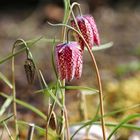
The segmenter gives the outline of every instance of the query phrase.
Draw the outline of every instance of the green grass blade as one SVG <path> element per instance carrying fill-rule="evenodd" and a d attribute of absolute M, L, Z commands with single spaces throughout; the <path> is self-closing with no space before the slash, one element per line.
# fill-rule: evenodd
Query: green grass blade
<path fill-rule="evenodd" d="M 10 139 L 10 140 L 14 140 L 14 138 L 13 138 L 9 129 L 6 123 L 4 121 L 3 124 L 7 132 Z"/>
<path fill-rule="evenodd" d="M 12 90 L 12 86 L 13 87 L 11 83 L 7 78 L 5 75 L 0 72 L 0 79 L 2 79 Z"/>
<path fill-rule="evenodd" d="M 0 120 L 0 124 L 1 124 L 5 121 L 7 121 L 13 117 L 15 115 L 12 114 L 7 117 Z"/>
<path fill-rule="evenodd" d="M 16 99 L 16 103 L 26 108 L 27 108 L 41 117 L 42 119 L 46 120 L 46 115 L 38 109 L 35 107 L 25 102 L 18 99 Z M 0 92 L 0 95 L 6 98 L 11 98 L 11 96 L 9 96 L 4 93 Z"/>
<path fill-rule="evenodd" d="M 66 87 L 61 87 L 59 88 L 64 88 L 68 90 L 78 90 L 85 91 L 83 90 L 88 91 L 93 91 L 93 93 L 98 93 L 98 90 L 95 89 L 90 87 L 78 86 L 64 86 Z"/>
<path fill-rule="evenodd" d="M 45 135 L 46 131 L 45 129 L 35 124 L 35 129 Z M 18 124 L 23 125 L 29 126 L 29 123 L 21 120 L 18 120 Z M 55 135 L 54 132 L 49 129 L 48 134 L 49 136 L 50 134 L 50 136 L 55 138 L 57 136 L 53 136 Z"/>
<path fill-rule="evenodd" d="M 92 49 L 92 51 L 98 51 L 103 50 L 109 48 L 113 46 L 113 42 L 107 42 L 109 43 L 98 45 L 100 46 L 94 46 Z M 86 48 L 85 50 L 87 50 Z"/>
<path fill-rule="evenodd" d="M 99 46 L 94 46 L 92 49 L 92 51 L 96 51 L 109 48 L 113 46 L 113 42 L 108 42 L 110 43 L 103 44 Z M 58 26 L 59 27 L 63 26 L 61 27 L 66 27 L 74 31 L 79 34 L 80 34 L 79 31 L 78 31 L 74 28 L 66 24 L 61 23 L 57 24 L 53 24 L 49 22 L 47 23 L 52 26 L 56 26 L 57 27 Z M 85 50 L 87 50 L 86 48 Z M 81 36 L 82 36 L 82 35 L 81 34 Z"/>
<path fill-rule="evenodd" d="M 16 52 L 12 54 L 11 53 L 5 57 L 1 59 L 0 60 L 0 64 L 4 63 L 6 61 L 11 59 L 12 57 L 17 55 L 25 51 L 26 49 L 26 47 L 22 47 L 24 48 L 20 49 Z M 41 37 L 37 39 L 29 45 L 29 49 L 31 47 L 34 47 L 35 42 L 36 43 L 44 37 Z M 22 45 L 22 44 L 21 43 L 21 45 Z"/>
<path fill-rule="evenodd" d="M 62 104 L 60 102 L 57 98 L 49 88 L 45 80 L 41 71 L 39 71 L 40 73 L 41 79 L 42 77 L 42 82 L 44 83 L 45 89 L 46 90 L 42 89 L 42 93 L 43 92 L 53 98 L 60 107 L 62 108 Z"/>
<path fill-rule="evenodd" d="M 129 124 L 123 124 L 120 126 L 124 128 L 131 129 L 140 130 L 140 127 L 135 125 Z M 112 123 L 108 122 L 110 123 L 105 123 L 106 126 L 113 127 L 117 127 L 118 125 L 118 123 Z M 96 125 L 101 125 L 101 122 L 93 122 L 91 125 L 93 124 Z M 71 138 L 71 140 L 72 140 L 75 135 L 79 132 L 79 128 L 76 132 L 76 133 L 73 134 Z M 82 126 L 80 127 L 81 129 L 80 130 L 84 128 L 86 126 Z"/>
<path fill-rule="evenodd" d="M 52 45 L 53 47 L 52 46 L 51 57 L 52 65 L 56 78 L 58 79 L 57 69 L 56 71 L 56 69 L 54 60 L 55 58 L 54 53 L 55 55 L 55 38 L 54 41 Z"/>
<path fill-rule="evenodd" d="M 12 96 L 11 98 L 7 98 L 3 105 L 1 106 L 0 111 L 0 116 L 4 115 L 3 114 L 9 106 L 11 103 L 13 99 Z"/>
<path fill-rule="evenodd" d="M 53 42 L 53 39 L 47 39 L 43 37 L 39 37 L 39 38 L 27 41 L 26 42 L 29 48 L 36 47 L 35 44 L 39 42 L 41 40 L 46 41 L 44 42 L 49 42 L 49 43 Z M 4 57 L 0 59 L 0 64 L 1 64 L 7 61 L 8 59 L 9 61 L 12 57 L 17 55 L 25 51 L 26 51 L 26 47 L 22 47 L 24 48 L 18 50 L 18 51 L 13 54 L 11 54 L 11 53 Z M 55 41 L 59 42 L 61 40 L 56 39 Z"/>
<path fill-rule="evenodd" d="M 78 86 L 61 86 L 58 88 L 62 89 L 73 90 L 77 90 L 88 91 L 92 91 L 94 95 L 95 94 L 98 93 L 98 90 L 95 89 L 90 87 Z M 46 89 L 43 89 L 35 91 L 35 93 L 39 93 L 43 91 L 44 90 L 48 90 Z M 55 89 L 55 87 L 52 87 L 52 89 Z"/>
<path fill-rule="evenodd" d="M 77 129 L 73 135 L 71 136 L 71 140 L 72 140 L 75 135 L 83 128 L 89 125 L 90 125 L 102 117 L 98 116 L 97 117 L 92 119 L 92 120 L 82 123 L 78 123 L 83 125 L 78 129 Z M 129 109 L 133 109 L 139 107 L 140 105 L 140 104 L 137 104 L 126 108 L 117 110 L 106 114 L 103 116 L 105 117 L 109 116 L 114 115 L 117 113 L 123 112 L 129 110 Z"/>
<path fill-rule="evenodd" d="M 124 124 L 120 127 L 131 129 L 140 130 L 140 126 L 129 124 Z M 119 123 L 107 122 L 106 121 L 105 125 L 111 127 L 116 127 L 118 124 Z M 101 125 L 101 122 L 94 122 L 93 124 L 97 125 Z"/>
<path fill-rule="evenodd" d="M 44 134 L 45 134 L 45 129 L 42 128 L 36 125 L 35 124 L 35 128 L 40 131 Z M 18 120 L 18 124 L 25 125 L 29 126 L 29 123 L 21 120 Z"/>
<path fill-rule="evenodd" d="M 140 118 L 140 114 L 132 114 L 134 115 L 130 115 L 124 119 L 116 126 L 108 137 L 107 140 L 110 140 L 113 135 L 114 134 L 115 134 L 117 130 L 121 127 L 122 127 L 122 125 L 135 118 L 139 118 L 138 117 Z"/>
<path fill-rule="evenodd" d="M 104 115 L 104 117 L 111 116 L 121 112 L 126 112 L 124 111 L 130 110 L 135 108 L 140 107 L 140 104 L 135 104 L 137 105 L 133 105 L 122 109 L 115 110 L 117 111 L 110 112 Z"/>

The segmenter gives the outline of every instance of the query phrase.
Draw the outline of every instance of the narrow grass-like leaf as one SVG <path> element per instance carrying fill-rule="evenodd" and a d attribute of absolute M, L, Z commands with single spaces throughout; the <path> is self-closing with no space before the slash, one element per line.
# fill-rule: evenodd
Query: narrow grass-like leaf
<path fill-rule="evenodd" d="M 108 42 L 108 43 L 97 46 L 92 47 L 92 51 L 98 51 L 103 50 L 109 48 L 113 46 L 113 42 Z M 86 48 L 85 50 L 87 50 Z"/>
<path fill-rule="evenodd" d="M 18 120 L 18 124 L 29 126 L 30 123 L 26 122 L 22 120 Z M 45 129 L 43 129 L 43 128 L 38 126 L 38 125 L 35 124 L 35 128 L 39 129 L 39 131 L 41 131 L 44 135 L 45 133 Z"/>
<path fill-rule="evenodd" d="M 63 88 L 67 89 L 67 90 L 81 90 L 81 91 L 84 91 L 85 90 L 85 91 L 93 91 L 93 94 L 98 93 L 98 90 L 94 89 L 90 87 L 84 87 L 84 86 L 65 86 L 65 87 L 62 87 Z M 60 87 L 61 88 L 61 87 Z"/>
<path fill-rule="evenodd" d="M 38 115 L 43 119 L 46 120 L 46 115 L 38 109 L 35 107 L 25 102 L 18 99 L 16 99 L 16 103 L 22 106 L 27 108 Z M 11 98 L 11 96 L 9 96 L 4 93 L 0 92 L 0 95 L 6 98 Z"/>
<path fill-rule="evenodd" d="M 36 47 L 35 44 L 39 42 L 41 40 L 45 41 L 46 42 L 51 42 L 49 43 L 53 42 L 53 39 L 47 39 L 43 37 L 39 37 L 39 38 L 27 41 L 26 42 L 28 46 L 28 48 Z M 26 47 L 22 47 L 24 48 L 20 49 L 14 53 L 12 55 L 11 53 L 0 59 L 0 64 L 1 64 L 7 61 L 8 59 L 9 61 L 12 57 L 17 55 L 25 51 L 26 51 Z M 61 41 L 57 39 L 56 39 L 57 42 Z"/>
<path fill-rule="evenodd" d="M 62 106 L 62 105 L 57 98 L 52 92 L 49 88 L 46 82 L 45 81 L 45 80 L 41 71 L 39 71 L 40 73 L 40 75 L 44 84 L 46 89 L 45 90 L 43 89 L 42 91 L 47 94 L 49 94 L 49 96 L 51 96 L 61 108 Z"/>
<path fill-rule="evenodd" d="M 0 72 L 0 79 L 2 79 L 12 90 L 12 85 L 10 81 L 9 81 L 5 75 Z"/>
<path fill-rule="evenodd" d="M 35 124 L 35 129 L 42 133 L 43 134 L 45 134 L 46 130 L 43 128 Z M 18 124 L 29 126 L 29 123 L 21 120 L 18 120 Z M 55 136 L 54 132 L 49 129 L 48 134 L 49 135 L 52 137 L 55 137 L 54 134 Z"/>
<path fill-rule="evenodd" d="M 124 124 L 120 127 L 131 129 L 140 130 L 140 126 L 135 125 L 126 123 L 127 124 Z M 118 124 L 119 123 L 107 122 L 106 121 L 105 125 L 111 127 L 116 127 Z M 97 125 L 101 125 L 101 122 L 95 122 L 92 124 Z"/>
<path fill-rule="evenodd" d="M 92 119 L 92 120 L 82 123 L 78 123 L 81 124 L 82 124 L 82 126 L 76 130 L 72 136 L 71 135 L 71 140 L 72 140 L 75 135 L 83 128 L 89 125 L 93 125 L 91 124 L 93 123 L 102 117 L 98 116 L 97 117 Z M 114 115 L 117 113 L 123 112 L 129 110 L 129 109 L 133 109 L 140 106 L 140 104 L 136 104 L 138 105 L 134 105 L 123 109 L 121 109 L 105 114 L 104 117 L 105 117 L 109 116 Z"/>
<path fill-rule="evenodd" d="M 107 140 L 110 140 L 113 135 L 114 134 L 115 134 L 118 129 L 122 127 L 122 125 L 135 118 L 140 118 L 140 114 L 132 114 L 134 115 L 130 115 L 124 119 L 116 126 L 108 137 Z"/>
<path fill-rule="evenodd" d="M 55 48 L 55 38 L 54 41 L 52 45 L 53 47 L 52 48 L 51 55 L 51 59 L 54 72 L 57 79 L 58 79 L 58 76 L 57 71 L 55 65 L 54 59 L 55 57 L 54 58 Z"/>
<path fill-rule="evenodd" d="M 131 129 L 140 130 L 140 126 L 138 126 L 130 124 L 123 124 L 120 126 L 124 128 Z M 117 127 L 118 125 L 118 123 L 113 123 L 109 122 L 108 124 L 106 121 L 105 125 L 111 127 Z M 91 125 L 91 126 L 94 125 L 101 125 L 101 122 L 93 122 Z M 71 140 L 73 139 L 73 137 L 77 134 L 74 133 L 71 138 Z M 82 128 L 80 130 L 84 128 L 84 127 L 86 127 L 81 124 L 83 126 L 79 127 Z M 80 125 L 79 123 L 78 125 Z M 79 132 L 79 131 L 78 130 L 78 132 Z M 109 140 L 109 139 L 108 138 L 108 140 Z"/>
<path fill-rule="evenodd" d="M 92 51 L 96 51 L 109 48 L 113 46 L 113 42 L 108 42 L 110 43 L 103 44 L 98 47 L 94 46 L 92 49 Z M 82 34 L 74 28 L 66 24 L 61 23 L 57 24 L 53 24 L 49 22 L 48 23 L 49 25 L 54 26 L 60 26 L 58 27 L 62 26 L 66 27 L 76 32 L 77 33 L 83 38 Z M 85 50 L 87 50 L 86 48 Z"/>
<path fill-rule="evenodd" d="M 10 139 L 10 140 L 14 140 L 14 138 L 13 138 L 9 129 L 6 123 L 4 121 L 3 124 L 7 132 Z"/>
<path fill-rule="evenodd" d="M 93 91 L 93 94 L 99 93 L 97 92 L 99 91 L 95 89 L 90 87 L 78 86 L 60 86 L 59 88 L 61 89 L 74 90 L 89 91 Z M 35 93 L 39 93 L 43 91 L 44 90 L 48 90 L 46 89 L 43 89 L 35 91 Z M 52 89 L 55 89 L 55 87 L 52 87 Z"/>
<path fill-rule="evenodd" d="M 14 56 L 15 56 L 23 52 L 28 48 L 24 47 L 21 49 L 20 49 L 14 53 L 12 54 L 10 54 L 5 57 L 1 59 L 0 60 L 0 64 L 4 63 L 5 61 L 9 60 Z M 29 49 L 31 47 L 34 47 L 35 42 L 36 43 L 44 37 L 41 37 L 37 39 L 33 42 L 31 42 L 33 43 L 29 45 Z M 21 45 L 22 45 L 22 44 L 21 43 Z"/>
<path fill-rule="evenodd" d="M 15 115 L 12 114 L 7 117 L 0 120 L 0 124 L 1 124 L 5 121 L 7 121 L 13 117 Z"/>
<path fill-rule="evenodd" d="M 0 111 L 0 116 L 4 115 L 3 114 L 9 106 L 11 103 L 13 99 L 12 96 L 11 98 L 7 98 L 3 105 L 1 106 Z"/>
<path fill-rule="evenodd" d="M 133 106 L 126 107 L 122 109 L 119 109 L 115 111 L 110 112 L 104 115 L 104 117 L 106 117 L 114 115 L 118 113 L 123 112 L 136 108 L 140 107 L 140 104 L 135 104 L 137 105 L 131 105 Z"/>

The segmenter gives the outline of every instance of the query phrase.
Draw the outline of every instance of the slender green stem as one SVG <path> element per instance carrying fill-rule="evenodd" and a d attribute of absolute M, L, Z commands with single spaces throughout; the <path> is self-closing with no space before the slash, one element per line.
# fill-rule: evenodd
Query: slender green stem
<path fill-rule="evenodd" d="M 49 100 L 49 101 L 50 106 L 48 110 L 49 110 L 48 113 L 49 111 L 46 125 L 46 140 L 48 140 L 48 129 L 51 117 L 52 114 L 56 103 L 56 100 L 53 100 L 52 105 L 50 102 L 52 100 Z M 55 42 L 55 38 L 54 38 L 52 52 L 51 51 L 52 55 L 51 56 L 52 60 L 52 64 L 53 68 L 56 78 L 58 79 L 58 78 L 57 72 L 55 67 L 54 58 L 54 52 Z M 58 80 L 57 81 L 55 89 L 55 96 L 57 96 L 57 95 L 58 81 Z"/>
<path fill-rule="evenodd" d="M 62 115 L 64 115 L 62 117 L 63 121 L 62 119 L 63 124 L 62 125 L 62 129 L 63 129 L 65 125 L 67 134 L 66 136 L 67 136 L 66 140 L 69 140 L 70 139 L 69 132 L 68 119 L 67 114 L 67 110 L 65 104 L 65 89 L 63 89 L 62 92 L 62 106 L 63 104 L 62 113 L 63 111 Z M 65 10 L 64 15 L 65 13 L 64 17 L 63 22 L 65 24 L 67 24 L 70 16 L 70 0 L 64 0 Z M 63 43 L 65 41 L 66 33 L 66 27 L 62 27 L 62 37 Z M 65 140 L 64 139 L 65 132 L 64 129 L 61 137 L 61 140 Z M 65 86 L 65 78 L 62 82 L 62 86 Z"/>
<path fill-rule="evenodd" d="M 26 49 L 26 47 L 25 47 L 21 49 L 16 52 L 13 53 L 8 55 L 9 56 L 3 57 L 5 58 L 0 59 L 0 64 L 1 64 L 5 62 L 15 56 L 25 51 Z M 44 37 L 41 37 L 39 38 L 33 42 L 29 41 L 30 46 L 29 45 L 29 49 L 31 47 L 34 47 L 35 42 L 36 43 Z M 18 43 L 18 45 L 22 45 L 24 43 L 22 42 L 23 43 Z M 31 42 L 31 43 L 30 44 L 30 42 Z"/>
<path fill-rule="evenodd" d="M 63 22 L 65 24 L 67 24 L 70 17 L 70 9 L 69 11 L 70 4 L 70 0 L 64 0 L 64 5 L 65 7 L 64 11 L 65 9 L 64 13 L 64 17 Z M 66 27 L 63 27 L 62 30 L 62 34 L 61 39 L 64 43 L 65 39 L 66 31 Z"/>
<path fill-rule="evenodd" d="M 8 128 L 6 123 L 4 121 L 3 123 L 4 127 L 5 127 L 7 132 L 10 139 L 10 140 L 14 140 L 14 139 L 11 134 L 10 130 Z"/>
<path fill-rule="evenodd" d="M 94 68 L 95 68 L 96 75 L 98 84 L 99 92 L 100 107 L 101 121 L 102 127 L 103 139 L 106 140 L 105 127 L 104 116 L 103 118 L 104 114 L 104 110 L 103 101 L 103 97 L 102 86 L 101 79 L 99 71 L 96 60 L 91 49 L 83 36 L 80 30 L 79 31 L 79 26 L 78 25 L 74 14 L 72 10 L 72 15 L 77 27 L 79 32 L 80 32 L 80 36 L 82 36 L 82 38 L 85 43 L 87 48 L 92 60 Z"/>
<path fill-rule="evenodd" d="M 14 118 L 15 126 L 17 139 L 19 136 L 19 131 L 17 121 L 17 113 L 16 100 L 16 96 L 15 81 L 15 56 L 13 55 L 15 52 L 15 47 L 22 45 L 24 45 L 26 48 L 27 57 L 28 57 L 28 54 L 34 62 L 33 57 L 26 43 L 23 39 L 18 39 L 14 44 L 12 50 L 12 56 L 13 54 L 12 59 L 12 82 L 13 88 L 12 86 L 13 101 L 13 106 Z M 40 84 L 43 89 L 42 85 L 38 70 L 36 64 L 35 65 L 36 70 L 37 68 L 37 72 Z"/>
<path fill-rule="evenodd" d="M 49 113 L 47 118 L 46 131 L 46 140 L 48 140 L 48 129 L 51 117 L 53 111 L 56 103 L 56 101 L 55 99 L 51 105 L 50 104 Z M 57 90 L 56 88 L 55 95 L 56 97 L 57 94 Z"/>
<path fill-rule="evenodd" d="M 67 140 L 70 140 L 70 136 L 69 127 L 68 115 L 66 107 L 64 107 L 64 112 L 65 120 L 66 130 L 67 136 Z"/>
<path fill-rule="evenodd" d="M 96 72 L 97 79 L 99 91 L 99 95 L 100 105 L 100 109 L 101 119 L 102 131 L 103 135 L 103 139 L 106 140 L 105 127 L 105 123 L 103 115 L 104 117 L 104 110 L 103 101 L 103 97 L 102 86 L 101 79 L 98 67 L 94 56 L 90 48 L 89 49 L 89 45 L 87 48 L 91 57 L 91 58 L 93 62 L 94 67 Z"/>
<path fill-rule="evenodd" d="M 73 11 L 74 7 L 77 7 L 78 9 L 78 13 L 79 11 L 80 16 L 82 16 L 82 11 L 79 3 L 75 2 L 73 2 L 70 8 L 71 8 L 71 14 Z"/>
<path fill-rule="evenodd" d="M 65 102 L 65 89 L 63 89 L 61 93 L 62 93 L 62 101 L 61 99 L 62 103 L 62 107 L 63 106 L 61 110 L 62 110 L 62 117 L 63 121 L 62 119 L 63 124 L 62 125 L 62 130 L 65 126 L 65 120 L 66 122 L 64 114 Z M 62 133 L 61 139 L 64 140 L 64 136 L 65 132 L 64 129 Z M 63 85 L 61 86 L 65 86 L 65 79 L 64 79 L 61 84 Z"/>
<path fill-rule="evenodd" d="M 13 102 L 13 109 L 14 119 L 16 134 L 17 139 L 19 136 L 19 131 L 17 121 L 17 113 L 16 100 L 16 96 L 15 81 L 15 60 L 13 55 L 12 59 L 12 88 Z M 16 45 L 16 43 L 19 41 L 17 40 L 14 44 L 12 50 L 12 54 L 14 54 L 15 49 Z"/>

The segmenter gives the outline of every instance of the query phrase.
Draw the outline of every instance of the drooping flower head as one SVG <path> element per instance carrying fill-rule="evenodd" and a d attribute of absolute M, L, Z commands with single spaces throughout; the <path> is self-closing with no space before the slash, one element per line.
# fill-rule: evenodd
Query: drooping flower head
<path fill-rule="evenodd" d="M 82 34 L 89 46 L 91 49 L 94 45 L 95 42 L 96 45 L 100 45 L 100 40 L 98 30 L 95 22 L 93 17 L 89 15 L 85 15 L 81 16 L 77 16 L 76 19 L 77 23 Z M 76 33 L 74 37 L 75 37 L 75 38 L 79 43 L 83 51 L 84 49 L 85 44 L 82 38 Z M 73 26 L 76 30 L 77 28 L 77 27 L 74 20 L 72 20 L 71 22 L 72 28 Z"/>
<path fill-rule="evenodd" d="M 56 60 L 58 72 L 59 75 L 61 80 L 65 79 L 69 81 L 70 81 L 74 78 L 79 78 L 81 77 L 82 69 L 82 63 L 83 65 L 82 58 L 82 52 L 80 47 L 78 43 L 76 42 L 71 42 L 69 43 L 65 43 L 57 45 L 55 50 L 56 52 Z"/>

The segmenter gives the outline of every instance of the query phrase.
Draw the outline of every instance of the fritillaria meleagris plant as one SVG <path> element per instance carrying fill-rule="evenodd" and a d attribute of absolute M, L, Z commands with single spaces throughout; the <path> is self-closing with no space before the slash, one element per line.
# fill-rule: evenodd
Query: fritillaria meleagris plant
<path fill-rule="evenodd" d="M 70 81 L 74 78 L 79 78 L 81 77 L 82 69 L 82 55 L 84 51 L 85 47 L 86 47 L 91 57 L 96 73 L 98 84 L 99 93 L 100 105 L 101 120 L 103 136 L 103 139 L 106 140 L 105 127 L 103 115 L 104 116 L 103 100 L 101 80 L 97 64 L 94 56 L 92 50 L 93 49 L 95 43 L 98 47 L 100 44 L 100 39 L 97 27 L 93 17 L 89 15 L 83 15 L 81 14 L 76 17 L 75 16 L 73 11 L 73 7 L 77 5 L 78 9 L 80 4 L 74 3 L 70 6 L 70 11 L 72 15 L 73 19 L 72 21 L 71 19 L 71 26 L 64 24 L 56 24 L 59 26 L 64 26 L 74 31 L 74 37 L 76 41 L 77 42 L 71 42 L 67 43 L 63 42 L 62 44 L 58 44 L 56 47 L 55 51 L 56 55 L 56 61 L 58 72 L 59 78 L 64 81 L 66 80 Z"/>

